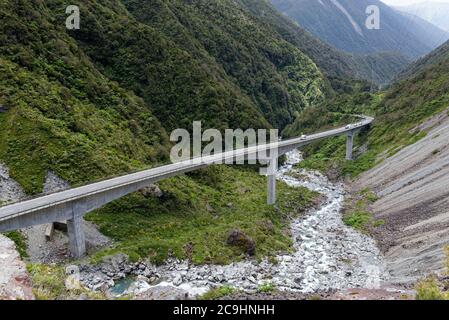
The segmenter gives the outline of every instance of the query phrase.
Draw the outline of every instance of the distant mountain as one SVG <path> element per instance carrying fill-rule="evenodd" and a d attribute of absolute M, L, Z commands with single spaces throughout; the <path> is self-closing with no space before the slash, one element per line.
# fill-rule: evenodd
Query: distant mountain
<path fill-rule="evenodd" d="M 342 114 L 369 114 L 374 116 L 375 120 L 370 131 L 359 139 L 360 155 L 352 164 L 342 161 L 345 150 L 342 141 L 326 141 L 315 146 L 310 150 L 306 150 L 305 154 L 315 154 L 305 160 L 316 167 L 331 168 L 332 162 L 337 162 L 343 174 L 356 175 L 378 164 L 380 160 L 395 154 L 396 152 L 426 136 L 426 132 L 442 122 L 447 115 L 447 110 L 449 103 L 449 41 L 426 56 L 418 60 L 405 70 L 396 82 L 383 92 L 371 93 L 363 87 L 351 93 L 337 95 L 334 100 L 316 108 L 309 108 L 298 117 L 295 122 L 286 128 L 283 132 L 284 136 L 294 136 L 304 132 L 311 132 L 319 130 L 321 126 L 331 125 L 338 121 Z M 361 151 L 362 147 L 368 152 Z"/>
<path fill-rule="evenodd" d="M 287 41 L 294 45 L 310 57 L 329 79 L 333 88 L 338 91 L 345 90 L 349 79 L 362 79 L 380 85 L 388 84 L 410 61 L 401 54 L 384 52 L 383 53 L 361 54 L 354 54 L 343 52 L 324 42 L 319 39 L 290 19 L 287 18 L 272 6 L 268 0 L 238 0 L 237 2 L 247 9 L 255 16 L 275 30 Z"/>
<path fill-rule="evenodd" d="M 415 76 L 421 72 L 439 67 L 441 68 L 440 70 L 443 74 L 448 74 L 448 69 L 444 69 L 449 67 L 449 41 L 448 41 L 427 55 L 419 59 L 399 73 L 396 78 L 397 82 L 413 76 Z"/>
<path fill-rule="evenodd" d="M 399 53 L 411 59 L 416 59 L 426 54 L 444 42 L 449 38 L 449 34 L 421 18 L 400 12 L 377 0 L 271 0 L 276 8 L 316 36 L 339 49 L 349 52 L 363 54 L 382 52 L 394 52 Z M 365 27 L 366 15 L 366 8 L 370 5 L 377 5 L 380 9 L 380 20 L 381 26 L 380 30 L 369 30 Z"/>
<path fill-rule="evenodd" d="M 427 21 L 444 30 L 449 32 L 449 3 L 434 2 L 430 1 L 425 2 L 406 6 L 401 6 L 395 7 L 397 10 L 411 14 L 419 17 Z"/>

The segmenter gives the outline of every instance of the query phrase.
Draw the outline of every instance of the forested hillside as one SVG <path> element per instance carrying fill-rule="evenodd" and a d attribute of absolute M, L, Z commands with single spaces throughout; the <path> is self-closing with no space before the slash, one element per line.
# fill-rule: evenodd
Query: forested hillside
<path fill-rule="evenodd" d="M 73 183 L 92 180 L 158 162 L 166 158 L 168 142 L 167 135 L 149 106 L 133 93 L 124 89 L 101 73 L 66 32 L 64 21 L 56 20 L 49 8 L 42 2 L 18 1 L 2 1 L 0 11 L 0 93 L 0 158 L 9 168 L 12 176 L 30 193 L 40 192 L 47 169 L 53 169 L 57 174 Z"/>
<path fill-rule="evenodd" d="M 60 0 L 51 0 L 46 2 L 6 1 L 1 3 L 1 27 L 0 57 L 1 61 L 0 132 L 0 158 L 10 169 L 11 175 L 31 193 L 39 192 L 46 172 L 50 169 L 63 178 L 75 184 L 165 161 L 169 144 L 166 131 L 179 127 L 190 128 L 193 120 L 203 120 L 204 127 L 229 128 L 266 128 L 272 126 L 283 127 L 293 120 L 294 114 L 311 105 L 323 100 L 326 89 L 326 79 L 310 58 L 232 1 L 198 2 L 191 4 L 180 1 L 156 2 L 136 1 L 87 1 L 80 6 L 82 19 L 80 30 L 69 31 L 65 27 L 65 3 Z"/>
<path fill-rule="evenodd" d="M 449 38 L 449 34 L 421 18 L 404 14 L 386 5 L 378 0 L 319 0 L 271 0 L 277 9 L 291 18 L 304 28 L 322 40 L 334 46 L 338 49 L 348 52 L 363 54 L 383 52 L 390 52 L 399 53 L 410 59 L 415 59 L 430 52 Z M 366 16 L 366 9 L 371 5 L 378 6 L 380 13 L 380 29 L 369 29 L 365 27 Z"/>
<path fill-rule="evenodd" d="M 430 117 L 446 109 L 449 104 L 449 41 L 413 65 L 402 75 L 402 79 L 386 91 L 379 93 L 371 93 L 366 86 L 361 86 L 350 94 L 342 95 L 320 108 L 311 109 L 305 113 L 283 132 L 287 135 L 294 135 L 311 130 L 317 130 L 316 123 L 326 125 L 339 122 L 335 114 L 348 113 L 368 114 L 376 117 L 373 127 L 369 132 L 358 137 L 357 146 L 358 144 L 357 159 L 353 162 L 344 162 L 344 138 L 330 140 L 316 145 L 308 149 L 308 153 L 312 156 L 303 165 L 324 169 L 328 169 L 338 162 L 343 174 L 356 175 L 363 171 L 372 167 L 384 158 L 394 154 L 406 146 L 422 138 L 431 127 L 421 128 L 420 124 Z"/>
<path fill-rule="evenodd" d="M 362 79 L 380 85 L 387 84 L 409 63 L 409 59 L 400 54 L 384 52 L 368 54 L 352 54 L 337 50 L 332 46 L 322 41 L 279 12 L 270 4 L 268 0 L 238 0 L 243 5 L 264 23 L 268 24 L 275 30 L 285 39 L 297 47 L 311 58 L 329 78 L 334 89 L 338 91 L 347 90 L 348 80 L 353 79 Z"/>
<path fill-rule="evenodd" d="M 354 79 L 370 79 L 377 83 L 385 83 L 407 63 L 400 55 L 384 54 L 360 56 L 343 53 L 320 41 L 281 15 L 266 0 L 166 1 L 120 0 L 88 1 L 81 5 L 81 30 L 66 30 L 65 25 L 65 3 L 61 0 L 51 0 L 46 2 L 2 1 L 0 54 L 2 68 L 1 125 L 0 159 L 10 168 L 12 174 L 31 194 L 40 191 L 45 174 L 49 169 L 74 184 L 140 168 L 166 160 L 168 144 L 167 133 L 177 127 L 190 128 L 193 120 L 203 120 L 203 127 L 228 128 L 267 128 L 273 126 L 281 129 L 288 125 L 305 109 L 322 105 L 327 98 L 335 95 L 335 91 L 344 95 L 353 92 L 355 87 L 361 86 L 372 89 L 369 83 Z"/>
<path fill-rule="evenodd" d="M 277 32 L 251 15 L 234 1 L 228 0 L 212 1 L 202 0 L 187 3 L 179 0 L 161 1 L 124 0 L 128 9 L 140 22 L 158 29 L 191 54 L 210 70 L 222 71 L 224 80 L 232 82 L 246 94 L 264 115 L 267 120 L 276 127 L 282 127 L 294 120 L 292 114 L 323 100 L 325 88 L 322 74 L 311 60 L 299 50 L 279 36 Z"/>

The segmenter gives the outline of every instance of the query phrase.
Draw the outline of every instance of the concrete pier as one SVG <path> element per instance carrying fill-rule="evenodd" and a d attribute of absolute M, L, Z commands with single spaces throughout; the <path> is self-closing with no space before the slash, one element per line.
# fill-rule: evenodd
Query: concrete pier
<path fill-rule="evenodd" d="M 276 200 L 276 174 L 278 163 L 278 159 L 279 158 L 275 157 L 270 161 L 268 168 L 267 178 L 267 205 L 271 205 L 275 204 Z"/>
<path fill-rule="evenodd" d="M 353 160 L 353 156 L 352 152 L 353 150 L 353 140 L 354 134 L 355 133 L 351 132 L 349 134 L 348 132 L 346 143 L 346 160 Z"/>
<path fill-rule="evenodd" d="M 83 228 L 83 219 L 82 215 L 74 214 L 74 218 L 67 220 L 67 225 L 69 240 L 69 244 L 70 250 L 73 256 L 78 259 L 84 256 L 86 252 L 85 236 Z"/>

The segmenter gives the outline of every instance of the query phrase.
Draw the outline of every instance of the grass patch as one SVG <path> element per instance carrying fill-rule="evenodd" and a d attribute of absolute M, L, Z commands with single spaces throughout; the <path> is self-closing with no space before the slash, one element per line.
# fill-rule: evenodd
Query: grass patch
<path fill-rule="evenodd" d="M 236 291 L 233 287 L 225 285 L 220 287 L 214 288 L 202 295 L 197 299 L 201 300 L 214 300 L 230 295 Z"/>
<path fill-rule="evenodd" d="M 416 292 L 415 299 L 418 300 L 449 300 L 449 291 L 445 291 L 449 287 L 449 283 L 445 280 L 441 281 L 434 277 L 432 276 L 426 278 L 419 281 L 415 287 Z M 445 265 L 446 267 L 446 275 L 449 275 L 449 246 L 446 246 L 444 249 L 446 257 Z M 445 290 L 442 290 L 441 287 L 445 287 Z"/>
<path fill-rule="evenodd" d="M 365 188 L 356 194 L 351 197 L 347 199 L 343 216 L 343 221 L 346 225 L 350 226 L 359 231 L 363 232 L 367 232 L 370 228 L 374 228 L 382 226 L 386 222 L 383 220 L 375 220 L 369 210 L 369 205 L 375 202 L 378 198 L 376 194 L 369 189 Z"/>
<path fill-rule="evenodd" d="M 274 284 L 272 283 L 265 283 L 261 285 L 257 288 L 257 290 L 258 292 L 263 293 L 269 293 L 275 291 L 276 288 Z"/>
<path fill-rule="evenodd" d="M 364 197 L 369 203 L 373 203 L 377 201 L 378 199 L 377 195 L 368 188 L 364 188 L 364 189 L 360 191 L 360 195 Z"/>
<path fill-rule="evenodd" d="M 416 292 L 415 299 L 418 300 L 449 300 L 449 292 L 445 292 L 439 289 L 438 282 L 433 278 L 427 278 L 429 279 L 421 280 L 416 286 Z"/>
<path fill-rule="evenodd" d="M 54 300 L 59 299 L 66 293 L 66 289 L 64 284 L 65 278 L 64 272 L 62 267 L 45 265 L 43 264 L 28 264 L 27 268 L 32 280 L 33 286 L 33 292 L 37 300 Z"/>
<path fill-rule="evenodd" d="M 346 225 L 350 226 L 357 230 L 365 230 L 366 227 L 369 223 L 371 219 L 371 214 L 367 212 L 363 212 L 356 211 L 358 212 L 353 212 L 349 214 L 344 216 L 343 221 Z"/>
<path fill-rule="evenodd" d="M 28 255 L 26 249 L 26 243 L 24 235 L 19 231 L 11 231 L 13 232 L 8 232 L 4 234 L 4 235 L 10 239 L 16 244 L 16 248 L 21 258 L 25 258 L 29 256 Z"/>
<path fill-rule="evenodd" d="M 242 248 L 227 245 L 226 240 L 230 230 L 239 229 L 256 242 L 256 258 L 275 256 L 278 251 L 292 251 L 292 242 L 286 230 L 288 223 L 287 217 L 304 212 L 318 194 L 303 188 L 291 188 L 282 183 L 278 183 L 278 200 L 275 206 L 266 205 L 266 178 L 261 176 L 252 168 L 233 168 L 226 166 L 215 166 L 190 174 L 161 181 L 159 185 L 164 195 L 160 198 L 145 196 L 138 192 L 122 198 L 98 210 L 87 215 L 86 219 L 98 225 L 102 233 L 116 240 L 116 245 L 112 248 L 97 253 L 93 258 L 94 263 L 104 256 L 120 252 L 127 254 L 133 260 L 148 258 L 154 263 L 162 263 L 170 253 L 180 259 L 188 259 L 196 264 L 210 263 L 225 264 L 245 258 L 245 254 Z"/>
<path fill-rule="evenodd" d="M 64 270 L 64 266 L 58 265 L 50 265 L 30 263 L 26 266 L 31 278 L 33 288 L 33 292 L 37 300 L 70 300 L 78 298 L 81 294 L 90 299 L 105 299 L 106 297 L 102 293 L 96 292 L 81 288 L 78 290 L 66 290 L 65 284 L 66 276 Z"/>

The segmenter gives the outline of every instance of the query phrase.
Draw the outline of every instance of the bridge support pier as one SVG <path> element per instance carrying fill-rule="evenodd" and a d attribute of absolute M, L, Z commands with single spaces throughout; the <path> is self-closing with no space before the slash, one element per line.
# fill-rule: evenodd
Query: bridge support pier
<path fill-rule="evenodd" d="M 353 160 L 353 153 L 352 155 L 353 147 L 353 138 L 354 134 L 355 133 L 351 132 L 349 134 L 348 132 L 346 143 L 346 160 Z"/>
<path fill-rule="evenodd" d="M 269 165 L 267 169 L 268 170 L 267 175 L 267 205 L 271 205 L 275 204 L 276 200 L 276 174 L 278 162 L 278 159 L 279 158 L 275 157 L 270 160 Z"/>
<path fill-rule="evenodd" d="M 86 252 L 85 236 L 83 228 L 83 216 L 78 214 L 74 213 L 73 219 L 67 220 L 67 226 L 69 241 L 70 250 L 73 256 L 78 259 L 84 256 Z"/>

